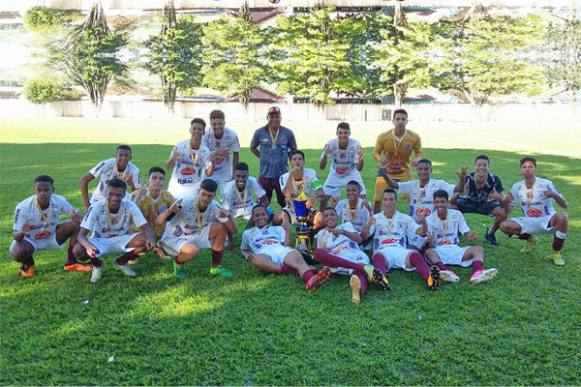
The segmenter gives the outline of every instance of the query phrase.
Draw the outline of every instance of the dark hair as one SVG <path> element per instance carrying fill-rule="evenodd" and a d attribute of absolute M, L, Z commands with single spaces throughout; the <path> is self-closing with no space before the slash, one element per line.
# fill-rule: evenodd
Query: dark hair
<path fill-rule="evenodd" d="M 536 169 L 537 163 L 535 158 L 528 156 L 523 158 L 520 160 L 520 164 L 521 168 L 522 166 L 525 162 L 532 162 Z"/>
<path fill-rule="evenodd" d="M 206 191 L 214 193 L 216 192 L 218 187 L 217 183 L 214 180 L 207 178 L 201 182 L 200 189 L 202 189 Z"/>
<path fill-rule="evenodd" d="M 394 189 L 390 188 L 388 188 L 383 191 L 382 196 L 386 193 L 392 193 L 395 197 L 397 200 L 397 193 Z"/>
<path fill-rule="evenodd" d="M 216 109 L 211 111 L 209 116 L 210 120 L 215 119 L 225 119 L 225 114 L 220 110 Z"/>
<path fill-rule="evenodd" d="M 249 167 L 247 163 L 243 162 L 239 162 L 235 167 L 235 170 L 242 171 L 249 171 Z"/>
<path fill-rule="evenodd" d="M 304 161 L 305 159 L 305 153 L 300 150 L 294 150 L 290 152 L 289 156 L 289 160 L 292 159 L 293 156 L 297 154 L 300 154 L 302 157 Z"/>
<path fill-rule="evenodd" d="M 34 183 L 35 184 L 39 182 L 46 182 L 52 185 L 51 186 L 55 185 L 54 184 L 54 182 L 53 178 L 47 175 L 40 175 L 35 178 Z"/>
<path fill-rule="evenodd" d="M 190 129 L 192 128 L 194 124 L 201 124 L 205 130 L 206 126 L 206 122 L 203 119 L 199 118 L 195 118 L 191 121 L 190 125 Z"/>
<path fill-rule="evenodd" d="M 156 166 L 152 167 L 151 167 L 148 172 L 148 176 L 151 176 L 151 174 L 156 172 L 160 173 L 165 176 L 165 170 L 163 168 Z"/>
<path fill-rule="evenodd" d="M 444 190 L 440 190 L 442 189 L 435 191 L 433 195 L 434 200 L 437 198 L 445 198 L 447 202 L 449 198 L 449 197 L 448 193 Z"/>
<path fill-rule="evenodd" d="M 357 186 L 357 187 L 361 192 L 362 187 L 361 187 L 360 183 L 354 180 L 350 180 L 347 184 L 348 185 L 352 185 Z"/>
<path fill-rule="evenodd" d="M 251 215 L 254 215 L 254 211 L 258 208 L 263 208 L 267 213 L 268 215 L 268 211 L 266 207 L 261 204 L 257 204 L 253 206 L 251 211 Z"/>
<path fill-rule="evenodd" d="M 340 122 L 337 127 L 337 130 L 342 129 L 346 129 L 350 131 L 350 127 L 349 123 L 345 122 Z"/>
<path fill-rule="evenodd" d="M 486 160 L 490 165 L 490 160 L 488 156 L 486 155 L 479 155 L 475 158 L 474 163 L 475 163 L 479 160 Z"/>
<path fill-rule="evenodd" d="M 396 115 L 399 114 L 404 114 L 406 117 L 407 119 L 408 115 L 408 114 L 406 110 L 402 109 L 396 109 L 395 111 L 394 109 L 393 115 L 393 119 L 395 119 Z"/>
<path fill-rule="evenodd" d="M 417 163 L 418 166 L 421 163 L 426 163 L 430 165 L 430 167 L 432 167 L 432 163 L 431 160 L 427 159 L 423 158 L 425 159 L 420 159 Z"/>
<path fill-rule="evenodd" d="M 337 213 L 337 212 L 335 208 L 333 207 L 327 207 L 325 208 L 320 212 L 323 213 L 328 210 L 332 210 L 336 215 Z"/>
<path fill-rule="evenodd" d="M 130 146 L 126 145 L 118 145 L 116 149 L 116 151 L 122 150 L 126 150 L 130 152 L 131 154 L 132 152 L 132 150 Z"/>
<path fill-rule="evenodd" d="M 120 179 L 115 177 L 107 181 L 107 185 L 108 187 L 117 188 L 121 188 L 125 191 L 127 189 L 127 185 L 124 181 Z"/>

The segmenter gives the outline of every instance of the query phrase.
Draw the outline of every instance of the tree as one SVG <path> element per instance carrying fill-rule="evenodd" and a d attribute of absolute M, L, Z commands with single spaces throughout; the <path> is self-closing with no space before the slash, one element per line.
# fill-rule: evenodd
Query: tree
<path fill-rule="evenodd" d="M 72 10 L 63 10 L 49 7 L 35 6 L 27 10 L 24 16 L 24 25 L 28 30 L 36 32 L 45 32 L 48 30 L 61 27 L 70 23 L 80 17 L 80 12 Z"/>

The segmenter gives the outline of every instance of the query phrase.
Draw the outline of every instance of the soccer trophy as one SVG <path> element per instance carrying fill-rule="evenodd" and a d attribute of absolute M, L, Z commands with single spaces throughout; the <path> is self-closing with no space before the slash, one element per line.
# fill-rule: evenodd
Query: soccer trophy
<path fill-rule="evenodd" d="M 298 196 L 293 199 L 293 203 L 296 217 L 298 223 L 296 227 L 296 237 L 295 248 L 300 252 L 310 254 L 312 253 L 311 243 L 309 234 L 310 228 L 308 224 L 308 220 L 310 211 L 306 206 L 306 204 L 308 197 L 302 187 Z"/>

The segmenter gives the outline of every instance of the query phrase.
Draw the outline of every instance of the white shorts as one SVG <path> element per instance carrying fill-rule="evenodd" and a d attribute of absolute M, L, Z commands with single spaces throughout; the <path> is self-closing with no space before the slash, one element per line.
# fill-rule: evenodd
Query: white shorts
<path fill-rule="evenodd" d="M 49 238 L 41 239 L 35 239 L 25 236 L 22 240 L 27 241 L 33 248 L 35 253 L 42 250 L 47 250 L 62 249 L 65 244 L 59 245 L 56 239 L 56 233 L 53 233 Z M 10 249 L 12 249 L 12 246 L 19 242 L 13 240 Z"/>
<path fill-rule="evenodd" d="M 521 234 L 537 234 L 550 233 L 553 231 L 553 227 L 550 226 L 550 221 L 553 215 L 546 215 L 548 216 L 536 217 L 519 217 L 510 219 L 516 222 L 521 226 Z"/>
<path fill-rule="evenodd" d="M 289 254 L 296 250 L 289 247 L 281 245 L 268 245 L 259 250 L 256 254 L 269 256 L 272 260 L 274 262 L 280 265 L 284 264 L 285 257 Z"/>
<path fill-rule="evenodd" d="M 408 271 L 415 271 L 415 267 L 406 268 L 406 260 L 410 253 L 415 252 L 415 250 L 411 250 L 400 246 L 388 246 L 376 250 L 376 253 L 381 253 L 386 260 L 387 265 L 389 270 L 396 268 L 399 268 Z"/>
<path fill-rule="evenodd" d="M 140 233 L 134 233 L 114 237 L 104 238 L 88 238 L 88 241 L 97 248 L 99 252 L 96 254 L 96 258 L 100 258 L 105 256 L 109 254 L 118 253 L 124 253 L 129 252 L 134 250 L 134 248 L 128 248 L 127 245 Z"/>
<path fill-rule="evenodd" d="M 211 244 L 209 239 L 209 235 L 211 224 L 208 224 L 202 229 L 200 231 L 190 235 L 185 236 L 173 237 L 167 237 L 162 239 L 161 242 L 163 248 L 169 255 L 176 256 L 178 255 L 182 247 L 187 243 L 191 243 L 195 245 L 198 249 L 204 249 L 211 248 Z"/>
<path fill-rule="evenodd" d="M 410 232 L 407 236 L 408 240 L 408 246 L 418 248 L 416 249 L 422 250 L 426 242 L 426 238 L 418 235 L 414 233 Z"/>
<path fill-rule="evenodd" d="M 333 171 L 330 172 L 323 186 L 323 188 L 325 195 L 331 195 L 329 196 L 340 197 L 342 189 L 346 186 L 348 182 L 352 180 L 356 181 L 360 184 L 361 188 L 361 195 L 366 195 L 365 185 L 358 170 L 354 170 L 347 174 L 342 175 L 338 174 Z"/>
<path fill-rule="evenodd" d="M 468 260 L 463 260 L 463 257 L 468 247 L 461 247 L 457 245 L 441 245 L 434 248 L 435 252 L 437 253 L 440 260 L 446 265 L 458 265 L 462 267 L 468 267 L 472 265 L 472 259 Z"/>
<path fill-rule="evenodd" d="M 348 261 L 359 264 L 366 264 L 364 265 L 370 264 L 369 257 L 363 251 L 355 249 L 348 249 L 340 252 L 340 253 L 336 255 Z M 353 269 L 344 268 L 342 267 L 337 268 L 330 268 L 330 271 L 335 274 L 352 275 Z"/>
<path fill-rule="evenodd" d="M 168 188 L 168 192 L 176 199 L 190 198 L 197 195 L 199 189 L 202 182 L 197 182 L 190 185 L 183 185 L 175 183 L 170 183 Z"/>

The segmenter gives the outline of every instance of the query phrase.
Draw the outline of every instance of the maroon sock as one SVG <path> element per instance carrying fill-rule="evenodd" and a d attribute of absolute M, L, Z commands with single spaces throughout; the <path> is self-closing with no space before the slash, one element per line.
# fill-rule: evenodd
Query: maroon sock
<path fill-rule="evenodd" d="M 387 272 L 387 264 L 383 254 L 379 253 L 377 253 L 372 256 L 372 262 L 373 266 L 377 269 L 383 274 L 385 275 Z"/>
<path fill-rule="evenodd" d="M 552 246 L 553 250 L 556 252 L 560 251 L 563 247 L 565 240 L 565 239 L 558 238 L 557 236 L 554 236 L 554 238 Z"/>
<path fill-rule="evenodd" d="M 67 255 L 66 266 L 76 264 L 77 262 L 73 253 L 73 245 L 71 244 L 69 244 L 67 251 Z"/>
<path fill-rule="evenodd" d="M 336 268 L 341 267 L 356 270 L 362 270 L 365 264 L 359 264 L 351 262 L 338 256 L 334 255 L 323 249 L 315 249 L 314 256 L 315 260 L 316 260 L 324 265 Z"/>
<path fill-rule="evenodd" d="M 415 268 L 418 274 L 425 280 L 429 279 L 430 272 L 429 268 L 421 254 L 416 251 L 415 251 L 410 254 L 410 260 L 412 264 Z"/>
<path fill-rule="evenodd" d="M 435 267 L 436 266 L 441 270 L 446 271 L 444 270 L 449 270 L 449 269 L 445 264 L 444 265 L 442 261 L 439 261 L 435 263 Z"/>
<path fill-rule="evenodd" d="M 98 268 L 102 267 L 103 263 L 103 261 L 97 258 L 91 258 L 92 266 Z"/>
<path fill-rule="evenodd" d="M 211 266 L 212 268 L 219 267 L 221 264 L 223 256 L 223 252 L 222 251 L 218 251 L 212 250 L 212 261 Z"/>
<path fill-rule="evenodd" d="M 518 239 L 525 240 L 526 240 L 532 235 L 530 234 L 525 233 L 523 234 L 518 234 Z"/>
<path fill-rule="evenodd" d="M 280 273 L 282 275 L 290 275 L 296 273 L 296 269 L 293 268 L 283 263 L 281 266 Z"/>
<path fill-rule="evenodd" d="M 474 274 L 476 272 L 484 269 L 484 266 L 482 261 L 478 261 L 474 260 L 472 264 L 472 274 Z"/>
<path fill-rule="evenodd" d="M 303 273 L 302 277 L 305 282 L 309 282 L 307 281 L 316 274 L 315 270 L 311 269 L 309 269 Z"/>
<path fill-rule="evenodd" d="M 360 280 L 361 284 L 361 294 L 364 295 L 367 293 L 368 287 L 368 282 L 367 275 L 365 272 L 361 271 L 356 271 L 352 274 L 357 275 L 357 276 Z"/>
<path fill-rule="evenodd" d="M 115 261 L 118 265 L 125 265 L 127 264 L 129 260 L 135 259 L 137 258 L 139 254 L 132 251 L 133 252 L 129 252 L 117 258 Z"/>

